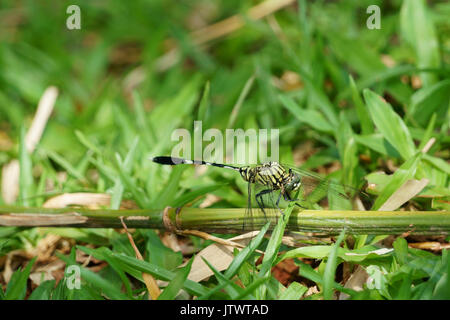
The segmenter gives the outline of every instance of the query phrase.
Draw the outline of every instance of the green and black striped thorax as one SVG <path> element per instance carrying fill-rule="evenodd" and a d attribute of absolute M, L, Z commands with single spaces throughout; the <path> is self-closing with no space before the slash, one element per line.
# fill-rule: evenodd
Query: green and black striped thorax
<path fill-rule="evenodd" d="M 251 166 L 240 167 L 239 171 L 243 179 L 248 182 L 258 184 L 269 187 L 275 190 L 281 189 L 287 191 L 294 191 L 299 188 L 300 184 L 300 177 L 290 169 L 288 170 L 277 162 L 268 162 L 261 165 L 250 167 Z"/>

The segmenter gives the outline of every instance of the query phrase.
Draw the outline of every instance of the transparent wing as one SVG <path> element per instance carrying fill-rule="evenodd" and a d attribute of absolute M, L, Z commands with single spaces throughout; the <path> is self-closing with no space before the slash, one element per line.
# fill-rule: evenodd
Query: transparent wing
<path fill-rule="evenodd" d="M 247 198 L 248 196 L 247 202 L 247 206 L 243 223 L 243 230 L 245 231 L 249 230 L 253 230 L 254 226 L 254 224 L 252 210 L 253 205 L 252 204 L 252 184 L 247 182 L 248 186 L 248 191 Z"/>
<path fill-rule="evenodd" d="M 277 204 L 277 200 L 279 196 L 279 190 L 273 190 L 267 187 L 256 184 L 252 184 L 248 183 L 248 204 L 244 221 L 243 230 L 259 230 L 266 222 L 271 221 L 272 223 L 276 223 L 278 215 L 283 213 Z"/>
<path fill-rule="evenodd" d="M 316 173 L 289 165 L 282 164 L 286 169 L 290 169 L 301 177 L 302 192 L 304 196 L 309 203 L 316 203 L 326 197 L 331 195 L 336 198 L 341 198 L 347 200 L 351 200 L 356 197 L 358 197 L 365 202 L 370 203 L 372 202 L 368 194 L 350 186 L 341 183 L 333 179 L 323 177 Z"/>

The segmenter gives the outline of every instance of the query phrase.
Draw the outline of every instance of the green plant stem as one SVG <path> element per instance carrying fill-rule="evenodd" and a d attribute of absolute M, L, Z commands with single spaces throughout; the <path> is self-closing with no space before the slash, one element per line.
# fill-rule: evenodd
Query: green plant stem
<path fill-rule="evenodd" d="M 182 209 L 170 208 L 163 210 L 152 209 L 118 210 L 103 209 L 93 210 L 81 208 L 57 208 L 59 209 L 0 206 L 0 226 L 41 227 L 55 226 L 60 227 L 105 228 L 122 228 L 120 217 L 124 217 L 124 221 L 129 228 L 145 228 L 177 230 L 197 230 L 220 233 L 240 233 L 249 231 L 249 228 L 243 229 L 243 221 L 246 209 L 213 208 L 205 209 L 187 207 Z M 311 232 L 329 234 L 339 234 L 345 226 L 347 234 L 401 234 L 407 232 L 425 235 L 445 235 L 450 234 L 450 211 L 350 211 L 304 210 L 294 209 L 287 225 L 288 231 Z M 253 210 L 253 223 L 246 223 L 255 230 L 259 230 L 268 220 L 273 221 L 272 228 L 280 212 L 273 210 L 266 210 L 267 219 L 260 210 Z"/>

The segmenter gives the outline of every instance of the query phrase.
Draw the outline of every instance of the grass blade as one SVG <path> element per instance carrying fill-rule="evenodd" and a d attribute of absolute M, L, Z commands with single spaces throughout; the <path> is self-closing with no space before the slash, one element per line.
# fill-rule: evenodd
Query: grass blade
<path fill-rule="evenodd" d="M 343 230 L 339 236 L 336 242 L 333 246 L 328 257 L 323 278 L 323 295 L 325 300 L 331 300 L 333 295 L 333 286 L 334 282 L 338 256 L 338 250 L 342 241 L 343 241 L 345 234 L 345 230 Z"/>
<path fill-rule="evenodd" d="M 198 111 L 198 119 L 203 121 L 203 122 L 207 121 L 207 120 L 209 116 L 210 98 L 210 83 L 208 80 L 205 85 L 205 86 L 200 104 Z"/>
<path fill-rule="evenodd" d="M 361 124 L 361 133 L 365 135 L 372 134 L 374 131 L 374 127 L 369 114 L 368 110 L 361 97 L 354 81 L 353 77 L 350 75 L 349 77 L 350 87 L 352 95 L 352 99 L 355 106 L 356 111 Z"/>
<path fill-rule="evenodd" d="M 113 256 L 122 262 L 142 272 L 149 273 L 154 277 L 166 281 L 171 281 L 176 275 L 172 272 L 145 261 L 142 261 L 133 257 L 125 256 L 127 255 L 113 253 Z M 184 283 L 184 288 L 192 294 L 200 296 L 205 294 L 210 290 L 202 285 L 193 281 L 187 279 Z"/>
<path fill-rule="evenodd" d="M 326 118 L 322 114 L 316 110 L 312 110 L 301 108 L 294 100 L 289 97 L 285 95 L 280 95 L 279 98 L 285 108 L 289 110 L 299 121 L 308 125 L 320 131 L 331 133 L 333 132 L 333 128 Z"/>
<path fill-rule="evenodd" d="M 286 290 L 279 296 L 279 300 L 299 300 L 308 289 L 307 287 L 297 282 L 292 282 Z"/>
<path fill-rule="evenodd" d="M 215 276 L 219 283 L 220 284 L 226 284 L 224 287 L 225 291 L 229 294 L 230 298 L 234 300 L 241 295 L 244 291 L 236 284 L 228 279 L 220 272 L 216 269 L 203 257 L 201 257 L 202 259 L 213 272 Z"/>
<path fill-rule="evenodd" d="M 160 295 L 159 294 L 158 300 L 174 300 L 180 290 L 183 286 L 189 274 L 194 258 L 191 258 L 187 264 L 179 270 L 177 271 L 175 276 L 170 282 L 168 286 L 164 289 Z"/>
<path fill-rule="evenodd" d="M 23 270 L 19 270 L 15 271 L 10 280 L 7 287 L 5 294 L 5 299 L 10 300 L 21 300 L 25 298 L 27 286 L 27 281 L 31 271 L 33 265 L 37 258 L 35 257 L 29 261 L 27 265 Z"/>
<path fill-rule="evenodd" d="M 294 203 L 290 203 L 287 209 L 284 211 L 282 216 L 280 217 L 268 243 L 258 276 L 259 277 L 268 277 L 272 268 L 277 257 L 278 252 L 284 233 L 286 225 L 289 220 L 290 215 L 294 207 Z M 260 295 L 259 299 L 264 299 L 266 292 L 266 288 L 261 286 Z M 294 196 L 297 197 L 297 195 Z"/>
<path fill-rule="evenodd" d="M 433 21 L 429 13 L 424 0 L 404 0 L 400 12 L 400 28 L 403 38 L 413 47 L 417 61 L 416 64 L 419 68 L 433 67 L 438 69 L 440 61 L 439 47 L 434 26 Z M 436 75 L 429 73 L 422 73 L 421 76 L 424 86 L 432 85 L 436 80 Z"/>
<path fill-rule="evenodd" d="M 19 148 L 19 164 L 20 168 L 19 183 L 19 197 L 21 205 L 28 206 L 32 205 L 29 199 L 33 193 L 33 187 L 32 164 L 31 159 L 26 147 L 25 134 L 26 136 L 25 129 L 22 125 L 21 130 Z"/>
<path fill-rule="evenodd" d="M 366 88 L 363 92 L 366 103 L 373 121 L 378 129 L 390 144 L 396 148 L 404 160 L 410 159 L 415 154 L 415 147 L 409 131 L 405 124 L 401 118 L 384 99 Z"/>
<path fill-rule="evenodd" d="M 43 282 L 30 294 L 28 300 L 50 300 L 50 298 L 55 286 L 55 280 L 48 280 Z"/>
<path fill-rule="evenodd" d="M 417 169 L 418 164 L 421 159 L 423 154 L 419 151 L 415 156 L 411 158 L 400 166 L 392 176 L 391 181 L 382 189 L 380 194 L 377 198 L 371 210 L 381 210 L 383 205 L 395 191 L 401 187 L 407 180 L 413 178 Z"/>
<path fill-rule="evenodd" d="M 270 225 L 269 221 L 260 231 L 256 237 L 250 242 L 250 244 L 240 251 L 233 260 L 224 274 L 225 277 L 229 279 L 234 276 L 242 265 L 251 255 L 258 247 L 261 243 L 264 238 L 264 236 Z"/>

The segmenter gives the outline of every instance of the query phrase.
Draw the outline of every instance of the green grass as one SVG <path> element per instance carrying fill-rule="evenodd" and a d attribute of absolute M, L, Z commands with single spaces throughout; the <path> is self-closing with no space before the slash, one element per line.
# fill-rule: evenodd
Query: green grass
<path fill-rule="evenodd" d="M 377 209 L 409 179 L 429 179 L 428 186 L 401 208 L 405 210 L 449 210 L 450 109 L 450 5 L 446 2 L 406 1 L 310 2 L 301 0 L 273 14 L 273 19 L 247 20 L 244 27 L 203 47 L 196 46 L 189 37 L 189 31 L 246 11 L 257 2 L 243 1 L 133 1 L 126 4 L 117 0 L 108 2 L 78 1 L 82 15 L 82 30 L 67 30 L 65 8 L 74 2 L 31 1 L 18 8 L 14 1 L 3 1 L 0 7 L 0 71 L 0 167 L 17 158 L 21 168 L 16 206 L 39 206 L 56 194 L 86 191 L 111 194 L 111 209 L 118 209 L 122 200 L 133 200 L 140 208 L 161 209 L 167 206 L 200 205 L 210 193 L 219 199 L 210 208 L 246 207 L 247 186 L 238 175 L 213 168 L 201 173 L 190 167 L 161 167 L 148 160 L 151 156 L 168 155 L 178 142 L 170 139 L 175 128 L 186 128 L 193 134 L 193 122 L 201 119 L 204 133 L 208 128 L 280 129 L 280 161 L 294 164 L 300 156 L 304 170 L 323 169 L 340 164 L 330 176 L 354 187 L 360 187 L 363 180 L 375 185 L 373 210 Z M 423 241 L 413 236 L 396 238 L 388 251 L 379 251 L 384 236 L 342 234 L 331 243 L 292 248 L 281 243 L 284 226 L 281 218 L 269 241 L 263 239 L 266 228 L 243 250 L 238 252 L 227 270 L 219 271 L 207 260 L 214 276 L 200 282 L 187 279 L 194 255 L 211 243 L 194 237 L 183 239 L 192 246 L 192 251 L 184 254 L 169 249 L 156 231 L 139 229 L 132 234 L 145 261 L 137 260 L 126 235 L 115 229 L 39 228 L 0 227 L 0 275 L 4 271 L 6 255 L 17 250 L 31 251 L 49 233 L 59 235 L 70 242 L 70 250 L 57 256 L 68 265 L 81 265 L 81 289 L 71 290 L 67 288 L 68 275 L 59 282 L 48 280 L 35 287 L 28 275 L 44 263 L 33 260 L 21 261 L 8 281 L 0 276 L 0 299 L 148 299 L 148 293 L 142 278 L 142 271 L 164 282 L 161 298 L 242 299 L 334 299 L 337 293 L 346 293 L 352 299 L 450 299 L 448 273 L 450 266 L 448 249 L 433 253 L 408 247 L 408 243 Z M 25 137 L 42 93 L 50 85 L 58 86 L 60 94 L 41 140 L 32 154 L 26 151 Z M 353 273 L 358 265 L 372 277 L 360 292 L 343 286 L 343 268 Z M 292 281 L 285 286 L 271 273 L 272 267 L 289 258 L 300 268 Z M 160 58 L 167 50 L 167 39 L 174 39 L 180 50 L 180 59 L 162 72 Z M 381 30 L 366 29 L 366 7 L 377 3 L 381 8 Z M 97 260 L 83 266 L 74 258 L 77 249 Z M 132 89 L 127 85 L 129 77 L 138 67 L 144 77 Z M 420 151 L 432 137 L 435 142 L 425 154 Z M 430 241 L 449 242 L 448 237 L 426 237 Z M 90 270 L 103 261 L 107 263 L 99 272 Z M 266 252 L 261 264 L 254 264 L 261 255 L 257 250 Z M 343 205 L 330 198 L 330 207 Z M 307 295 L 308 288 L 315 286 L 317 290 Z M 294 73 L 294 82 L 284 81 Z M 394 61 L 395 65 L 387 67 L 385 61 Z"/>

